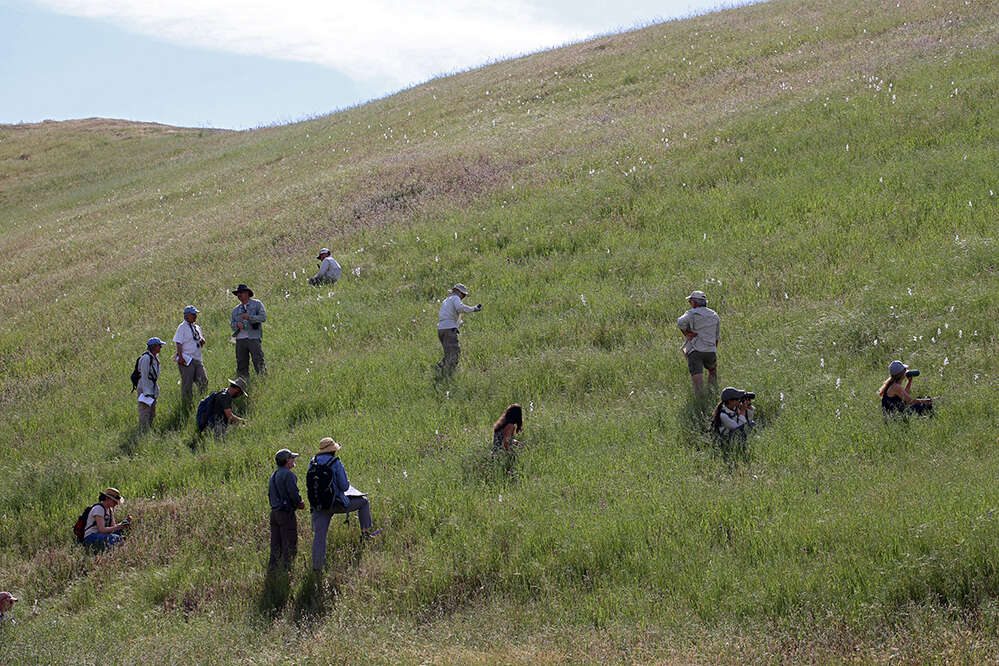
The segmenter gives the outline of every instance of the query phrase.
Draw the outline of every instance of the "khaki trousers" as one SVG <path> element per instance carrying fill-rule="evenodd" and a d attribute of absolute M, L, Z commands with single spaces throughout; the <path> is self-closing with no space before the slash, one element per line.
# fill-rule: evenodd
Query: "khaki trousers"
<path fill-rule="evenodd" d="M 155 417 L 157 403 L 154 401 L 153 405 L 147 405 L 141 402 L 138 402 L 138 413 L 139 431 L 145 431 L 149 429 Z"/>
<path fill-rule="evenodd" d="M 192 360 L 188 365 L 184 366 L 178 365 L 181 378 L 181 391 L 182 399 L 187 400 L 191 400 L 193 393 L 193 384 L 197 382 L 200 393 L 204 393 L 208 385 L 208 378 L 202 361 L 198 360 Z"/>

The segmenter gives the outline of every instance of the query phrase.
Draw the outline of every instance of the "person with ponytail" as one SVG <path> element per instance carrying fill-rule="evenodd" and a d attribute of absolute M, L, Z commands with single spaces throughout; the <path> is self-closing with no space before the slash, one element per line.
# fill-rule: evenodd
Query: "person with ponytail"
<path fill-rule="evenodd" d="M 913 378 L 919 374 L 919 370 L 909 370 L 909 367 L 897 359 L 889 363 L 889 376 L 877 393 L 881 399 L 883 411 L 887 414 L 900 414 L 904 416 L 913 413 L 920 415 L 932 415 L 934 398 L 925 397 L 915 398 L 911 396 L 910 391 Z M 903 387 L 903 378 L 906 382 Z"/>

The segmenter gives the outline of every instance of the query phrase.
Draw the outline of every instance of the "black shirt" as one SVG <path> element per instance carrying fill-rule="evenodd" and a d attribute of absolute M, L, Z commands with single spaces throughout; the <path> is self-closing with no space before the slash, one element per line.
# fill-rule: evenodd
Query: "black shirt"
<path fill-rule="evenodd" d="M 212 415 L 213 421 L 219 421 L 226 422 L 227 420 L 224 413 L 226 409 L 231 409 L 233 397 L 226 388 L 218 393 L 213 401 L 213 406 Z"/>

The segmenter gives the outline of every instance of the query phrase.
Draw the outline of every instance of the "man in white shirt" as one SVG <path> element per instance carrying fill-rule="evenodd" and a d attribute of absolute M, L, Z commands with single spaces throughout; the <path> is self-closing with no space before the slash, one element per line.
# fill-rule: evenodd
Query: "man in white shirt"
<path fill-rule="evenodd" d="M 177 346 L 177 352 L 174 358 L 178 365 L 181 378 L 181 385 L 182 401 L 189 404 L 192 399 L 194 381 L 198 384 L 199 394 L 203 394 L 207 389 L 208 379 L 203 363 L 203 348 L 206 343 L 201 327 L 196 324 L 197 317 L 200 311 L 194 305 L 189 305 L 184 308 L 184 321 L 178 327 L 173 340 Z"/>
<path fill-rule="evenodd" d="M 136 385 L 138 396 L 138 409 L 139 431 L 143 432 L 149 429 L 156 413 L 156 403 L 160 390 L 158 384 L 160 369 L 158 355 L 165 342 L 157 337 L 152 337 L 147 342 L 147 351 L 141 355 L 137 361 L 138 381 Z"/>
<path fill-rule="evenodd" d="M 342 269 L 338 262 L 331 256 L 330 250 L 326 248 L 322 248 L 317 258 L 321 261 L 317 274 L 309 279 L 310 285 L 317 286 L 327 284 L 331 285 L 336 283 L 340 278 L 342 274 Z"/>
<path fill-rule="evenodd" d="M 716 312 L 706 307 L 707 299 L 703 291 L 695 290 L 688 296 L 689 310 L 677 320 L 677 326 L 686 339 L 682 349 L 686 357 L 695 392 L 700 393 L 703 385 L 703 372 L 706 367 L 709 372 L 708 383 L 717 386 L 717 346 L 720 340 L 720 319 Z"/>
<path fill-rule="evenodd" d="M 436 365 L 437 369 L 444 375 L 450 375 L 457 366 L 461 351 L 458 336 L 462 313 L 481 311 L 483 305 L 479 304 L 474 307 L 468 306 L 462 303 L 462 299 L 468 295 L 469 291 L 463 284 L 459 283 L 452 288 L 450 293 L 443 302 L 439 311 L 438 336 L 443 348 L 443 358 Z"/>

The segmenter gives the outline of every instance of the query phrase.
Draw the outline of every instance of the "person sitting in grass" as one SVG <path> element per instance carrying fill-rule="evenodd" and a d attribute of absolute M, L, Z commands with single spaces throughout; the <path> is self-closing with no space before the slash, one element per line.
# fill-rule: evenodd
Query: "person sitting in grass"
<path fill-rule="evenodd" d="M 13 604 L 20 600 L 9 592 L 3 590 L 0 594 L 0 625 L 2 625 L 9 620 L 13 622 L 11 615 Z"/>
<path fill-rule="evenodd" d="M 96 550 L 103 550 L 121 543 L 122 539 L 121 532 L 130 526 L 132 518 L 130 514 L 121 522 L 116 522 L 114 515 L 114 508 L 125 502 L 119 490 L 110 487 L 99 494 L 98 501 L 91 509 L 88 515 L 84 535 L 84 544 Z"/>
<path fill-rule="evenodd" d="M 755 426 L 754 416 L 755 410 L 752 404 L 755 394 L 732 387 L 726 387 L 722 392 L 720 401 L 714 411 L 712 418 L 712 430 L 724 439 L 728 439 L 735 435 L 745 438 L 748 430 Z"/>
<path fill-rule="evenodd" d="M 909 370 L 909 367 L 897 359 L 889 363 L 889 376 L 877 393 L 881 398 L 883 411 L 887 414 L 900 414 L 904 416 L 913 413 L 920 415 L 932 415 L 934 399 L 929 397 L 913 398 L 910 393 L 913 378 L 919 374 L 919 370 Z M 902 380 L 907 379 L 903 387 Z"/>
<path fill-rule="evenodd" d="M 515 403 L 508 406 L 493 428 L 493 442 L 492 453 L 495 454 L 502 449 L 504 451 L 510 452 L 513 446 L 522 444 L 518 440 L 514 439 L 513 435 L 522 431 L 523 426 L 522 407 Z"/>
<path fill-rule="evenodd" d="M 330 249 L 322 248 L 317 258 L 320 262 L 319 269 L 316 275 L 308 279 L 309 284 L 314 286 L 327 285 L 333 285 L 339 280 L 342 274 L 342 269 L 340 265 L 331 255 Z"/>

